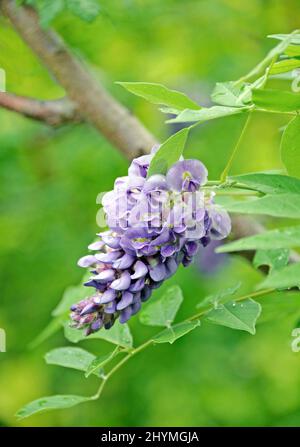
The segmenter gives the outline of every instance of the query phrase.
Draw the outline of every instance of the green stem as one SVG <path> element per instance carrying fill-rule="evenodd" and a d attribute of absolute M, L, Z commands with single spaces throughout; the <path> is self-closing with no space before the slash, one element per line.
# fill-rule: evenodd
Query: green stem
<path fill-rule="evenodd" d="M 214 180 L 216 181 L 207 181 L 205 185 L 206 186 L 216 186 L 220 185 L 220 181 L 218 180 Z"/>
<path fill-rule="evenodd" d="M 226 188 L 235 190 L 236 189 L 240 190 L 251 191 L 259 193 L 260 192 L 256 189 L 242 183 L 232 180 L 224 182 L 223 182 L 219 181 L 209 181 L 200 189 L 213 189 L 213 187 L 216 187 L 218 191 L 219 191 Z"/>
<path fill-rule="evenodd" d="M 267 289 L 266 289 L 259 291 L 250 293 L 237 298 L 233 301 L 239 302 L 250 298 L 262 296 L 266 295 L 275 291 L 277 289 L 271 288 Z M 200 317 L 214 308 L 214 305 L 209 305 L 198 313 L 185 320 L 186 321 L 192 321 L 199 318 Z"/>
<path fill-rule="evenodd" d="M 255 191 L 246 189 L 242 191 L 229 190 L 228 191 L 226 190 L 218 189 L 217 192 L 218 196 L 256 196 L 256 197 L 261 195 L 262 194 L 258 191 Z M 207 188 L 207 190 L 211 189 L 211 191 L 217 191 L 213 188 Z"/>
<path fill-rule="evenodd" d="M 134 356 L 148 347 L 154 344 L 154 340 L 151 338 L 136 348 L 132 350 L 120 361 L 111 369 L 107 375 L 103 377 L 99 387 L 96 393 L 89 400 L 97 400 L 101 395 L 105 385 L 110 378 L 125 364 Z M 275 291 L 277 289 L 271 288 L 263 290 L 247 294 L 235 299 L 235 301 L 242 301 L 250 298 L 262 296 L 266 295 Z M 199 319 L 202 316 L 214 308 L 214 304 L 208 306 L 199 312 L 184 320 L 180 323 L 187 322 Z"/>
<path fill-rule="evenodd" d="M 256 189 L 242 183 L 238 182 L 235 182 L 229 186 L 234 189 L 235 188 L 240 190 L 240 189 L 256 192 L 260 192 L 256 190 Z"/>
<path fill-rule="evenodd" d="M 282 114 L 286 115 L 295 116 L 298 114 L 297 111 L 293 112 L 283 111 L 278 111 L 274 110 L 266 109 L 255 107 L 252 111 L 265 113 L 278 114 Z"/>
<path fill-rule="evenodd" d="M 223 171 L 221 175 L 220 180 L 221 182 L 225 182 L 228 174 L 230 170 L 234 159 L 239 149 L 241 142 L 248 127 L 250 120 L 251 116 L 251 112 L 250 111 L 245 122 L 243 128 L 236 144 L 232 152 L 228 162 Z"/>
<path fill-rule="evenodd" d="M 213 189 L 213 187 L 216 187 L 219 191 L 226 188 L 231 189 L 229 188 L 236 189 L 243 189 L 246 191 L 251 191 L 260 193 L 255 188 L 251 188 L 251 186 L 246 185 L 243 183 L 237 182 L 233 180 L 222 182 L 219 180 L 215 180 L 217 181 L 207 182 L 206 183 L 204 187 L 203 185 L 201 189 Z"/>
<path fill-rule="evenodd" d="M 130 359 L 138 353 L 145 349 L 150 345 L 153 344 L 153 341 L 154 340 L 150 339 L 138 347 L 132 350 L 119 362 L 112 368 L 106 376 L 102 377 L 102 381 L 96 393 L 96 394 L 91 397 L 91 400 L 96 400 L 100 397 L 106 383 L 113 374 L 117 371 Z"/>
<path fill-rule="evenodd" d="M 105 385 L 107 379 L 106 378 L 102 378 L 102 382 L 101 382 L 99 387 L 96 393 L 96 394 L 91 397 L 90 396 L 90 400 L 95 400 L 99 399 L 100 396 L 102 392 Z"/>
<path fill-rule="evenodd" d="M 277 59 L 279 55 L 282 51 L 278 51 L 277 49 L 281 47 L 283 42 L 280 42 L 277 46 L 272 49 L 269 52 L 262 61 L 257 64 L 251 71 L 236 81 L 235 84 L 237 85 L 242 83 L 248 81 L 254 77 L 261 75 L 268 67 L 271 63 L 271 66 Z M 291 33 L 291 35 L 286 38 L 287 41 L 291 41 L 291 36 L 292 36 L 299 33 L 299 30 L 296 30 Z"/>

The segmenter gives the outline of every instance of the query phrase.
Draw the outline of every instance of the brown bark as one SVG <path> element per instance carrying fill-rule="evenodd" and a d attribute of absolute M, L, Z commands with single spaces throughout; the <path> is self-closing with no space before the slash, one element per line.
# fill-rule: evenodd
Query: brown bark
<path fill-rule="evenodd" d="M 78 112 L 76 105 L 66 98 L 48 101 L 42 101 L 27 97 L 15 95 L 10 93 L 0 93 L 0 106 L 7 109 L 23 115 L 30 118 L 44 122 L 49 125 L 54 126 L 58 126 L 70 122 L 77 122 L 82 121 L 82 119 Z"/>
<path fill-rule="evenodd" d="M 26 42 L 65 90 L 68 97 L 77 107 L 81 115 L 97 129 L 114 145 L 129 158 L 148 152 L 155 143 L 155 139 L 129 110 L 122 105 L 109 94 L 91 74 L 85 65 L 74 56 L 60 37 L 53 30 L 44 30 L 40 26 L 37 14 L 31 7 L 23 6 L 18 6 L 14 0 L 0 0 L 0 8 L 4 15 L 8 17 L 14 27 L 22 38 Z"/>

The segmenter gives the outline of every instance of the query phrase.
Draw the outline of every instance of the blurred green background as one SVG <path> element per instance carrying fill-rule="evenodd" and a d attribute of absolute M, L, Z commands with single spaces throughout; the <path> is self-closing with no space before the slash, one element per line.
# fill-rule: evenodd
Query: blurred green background
<path fill-rule="evenodd" d="M 270 322 L 258 325 L 257 336 L 207 324 L 170 346 L 164 345 L 148 349 L 126 365 L 108 385 L 99 401 L 60 411 L 38 415 L 19 423 L 14 416 L 15 411 L 26 402 L 42 396 L 64 393 L 89 395 L 97 388 L 97 378 L 84 379 L 80 372 L 45 365 L 43 355 L 50 349 L 68 344 L 61 331 L 33 350 L 28 349 L 29 344 L 49 322 L 51 311 L 59 301 L 65 288 L 80 281 L 83 272 L 76 265 L 77 259 L 85 253 L 97 230 L 95 219 L 97 193 L 112 188 L 114 177 L 126 174 L 127 160 L 88 125 L 68 126 L 55 130 L 0 109 L 1 211 L 0 224 L 1 274 L 0 325 L 7 333 L 7 353 L 0 354 L 0 425 L 70 426 L 184 425 L 189 426 L 300 425 L 300 355 L 291 351 L 291 330 L 297 323 L 297 314 L 278 315 Z M 103 12 L 91 25 L 67 13 L 60 15 L 53 24 L 80 58 L 86 61 L 95 75 L 115 96 L 132 110 L 158 138 L 166 138 L 173 129 L 164 124 L 164 116 L 153 106 L 130 94 L 114 83 L 118 80 L 159 82 L 184 91 L 203 104 L 208 104 L 210 92 L 215 82 L 236 79 L 257 63 L 274 43 L 265 36 L 272 33 L 286 33 L 298 27 L 299 0 L 253 0 L 249 2 L 238 0 L 99 0 Z M 46 99 L 60 97 L 63 92 L 5 20 L 0 21 L 0 66 L 6 70 L 7 91 Z M 242 291 L 249 291 L 261 275 L 240 257 L 226 258 L 216 271 L 204 274 L 198 264 L 181 271 L 168 284 L 179 282 L 186 297 L 178 318 L 194 313 L 196 303 L 209 293 L 243 281 Z M 279 155 L 280 127 L 286 123 L 285 118 L 255 115 L 232 170 L 236 173 L 281 168 Z M 238 136 L 244 118 L 237 116 L 201 125 L 188 141 L 187 156 L 199 157 L 207 165 L 211 181 L 219 175 Z M 154 331 L 143 327 L 135 317 L 130 323 L 137 344 Z M 81 346 L 99 355 L 111 347 L 104 341 L 82 341 Z"/>

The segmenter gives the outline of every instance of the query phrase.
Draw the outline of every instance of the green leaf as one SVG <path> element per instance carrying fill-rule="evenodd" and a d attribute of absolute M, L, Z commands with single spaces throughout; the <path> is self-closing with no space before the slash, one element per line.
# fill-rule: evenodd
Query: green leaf
<path fill-rule="evenodd" d="M 290 248 L 300 246 L 300 226 L 296 226 L 294 227 L 290 227 L 279 229 L 272 230 L 259 234 L 252 236 L 246 237 L 219 247 L 216 250 L 217 253 L 221 253 L 237 251 L 252 250 L 268 250 L 286 248 Z"/>
<path fill-rule="evenodd" d="M 269 74 L 271 75 L 275 75 L 288 72 L 300 67 L 300 59 L 296 59 L 290 58 L 289 59 L 285 59 L 278 62 L 274 63 L 270 69 Z"/>
<path fill-rule="evenodd" d="M 222 83 L 216 83 L 216 85 L 211 96 L 212 101 L 218 104 L 225 106 L 239 107 L 244 105 L 242 99 L 240 99 L 241 88 L 236 86 L 236 84 L 232 81 L 228 82 Z"/>
<path fill-rule="evenodd" d="M 292 43 L 293 39 L 297 32 L 297 30 L 289 34 L 281 35 L 280 41 L 276 46 L 272 48 L 261 62 L 250 71 L 247 75 L 242 78 L 244 79 L 248 79 L 256 76 L 264 70 L 265 72 L 263 76 L 266 81 L 268 74 L 268 68 L 277 58 L 279 56 L 283 53 L 288 46 Z M 278 38 L 278 35 L 270 35 L 267 37 L 274 38 Z"/>
<path fill-rule="evenodd" d="M 266 89 L 254 89 L 252 92 L 252 100 L 255 105 L 260 108 L 267 110 L 282 112 L 289 112 L 296 111 L 300 109 L 300 95 L 292 92 L 286 91 Z"/>
<path fill-rule="evenodd" d="M 197 327 L 200 326 L 200 322 L 201 321 L 197 320 L 196 321 L 192 321 L 184 322 L 177 324 L 166 329 L 161 332 L 153 338 L 154 343 L 168 343 L 172 344 L 179 338 L 183 336 L 191 331 Z"/>
<path fill-rule="evenodd" d="M 170 137 L 163 143 L 155 154 L 150 164 L 148 171 L 148 177 L 149 177 L 155 174 L 164 174 L 167 172 L 168 168 L 178 161 L 183 152 L 189 131 L 189 128 L 184 128 Z"/>
<path fill-rule="evenodd" d="M 277 319 L 281 320 L 288 315 L 293 314 L 296 319 L 300 312 L 300 292 L 284 291 L 282 292 L 277 292 L 271 293 L 263 298 L 262 302 L 261 300 L 262 311 L 261 315 L 259 319 L 259 323 L 264 323 L 269 321 L 273 321 Z"/>
<path fill-rule="evenodd" d="M 100 368 L 101 369 L 107 364 L 121 352 L 117 349 L 116 349 L 105 355 L 99 356 L 92 360 L 92 362 L 87 366 L 85 377 L 89 377 L 91 374 L 96 373 L 96 375 Z"/>
<path fill-rule="evenodd" d="M 141 311 L 139 319 L 140 319 L 141 323 L 152 326 L 164 326 L 169 327 L 174 320 L 178 310 L 183 300 L 182 292 L 179 286 L 176 285 L 169 288 L 163 296 L 158 300 L 154 302 L 151 302 Z"/>
<path fill-rule="evenodd" d="M 271 195 L 267 195 L 261 198 L 241 201 L 229 200 L 219 197 L 217 202 L 223 205 L 229 212 L 247 214 L 259 214 L 268 215 L 276 217 L 300 218 L 300 194 L 286 193 L 285 194 Z"/>
<path fill-rule="evenodd" d="M 282 136 L 281 145 L 281 159 L 287 170 L 290 175 L 300 178 L 300 117 L 298 116 L 289 122 L 288 126 L 286 127 Z"/>
<path fill-rule="evenodd" d="M 92 398 L 75 395 L 53 395 L 55 396 L 45 397 L 36 400 L 29 403 L 23 407 L 16 413 L 16 417 L 20 420 L 28 417 L 34 414 L 48 411 L 52 410 L 69 408 L 77 405 L 84 402 L 91 400 Z"/>
<path fill-rule="evenodd" d="M 68 9 L 75 15 L 79 17 L 81 19 L 87 22 L 91 22 L 92 21 L 98 16 L 100 12 L 100 8 L 99 4 L 97 0 L 66 0 L 66 4 Z"/>
<path fill-rule="evenodd" d="M 242 107 L 246 105 L 251 102 L 252 94 L 252 90 L 259 88 L 264 85 L 267 78 L 266 72 L 264 75 L 258 78 L 252 83 L 246 83 L 238 84 L 233 81 L 222 83 L 217 83 L 215 88 L 210 98 L 216 103 L 225 106 Z"/>
<path fill-rule="evenodd" d="M 241 302 L 236 302 L 232 301 L 221 305 L 217 308 L 210 311 L 207 315 L 205 319 L 215 324 L 222 325 L 233 329 L 242 330 L 246 331 L 253 335 L 256 333 L 255 326 L 257 320 L 261 312 L 261 308 L 260 304 L 251 299 L 248 299 Z"/>
<path fill-rule="evenodd" d="M 300 57 L 300 45 L 295 45 L 291 44 L 286 48 L 284 52 L 287 56 L 291 57 L 298 56 Z"/>
<path fill-rule="evenodd" d="M 176 123 L 195 122 L 199 122 L 199 123 L 218 118 L 232 115 L 241 113 L 248 110 L 248 107 L 233 107 L 217 106 L 213 106 L 209 108 L 203 108 L 200 110 L 185 110 L 179 114 L 176 118 L 173 118 L 165 122 L 168 123 Z"/>
<path fill-rule="evenodd" d="M 300 35 L 298 30 L 297 30 L 290 34 L 275 34 L 269 35 L 266 37 L 283 41 L 284 42 L 288 42 L 288 44 L 286 47 L 290 44 L 300 45 Z M 281 52 L 282 52 L 286 49 L 284 47 Z"/>
<path fill-rule="evenodd" d="M 122 86 L 130 92 L 147 100 L 152 103 L 157 104 L 164 105 L 171 108 L 179 110 L 190 109 L 197 110 L 202 108 L 183 93 L 168 88 L 161 84 L 142 82 L 118 82 L 116 83 Z"/>
<path fill-rule="evenodd" d="M 253 264 L 255 268 L 258 268 L 265 265 L 270 267 L 270 271 L 277 270 L 283 267 L 288 264 L 289 258 L 289 249 L 272 249 L 270 250 L 259 250 L 257 251 L 253 260 Z"/>
<path fill-rule="evenodd" d="M 241 286 L 241 282 L 240 282 L 235 285 L 229 288 L 227 288 L 216 293 L 217 294 L 210 295 L 204 298 L 201 302 L 197 304 L 196 308 L 199 309 L 204 309 L 207 307 L 212 305 L 216 307 L 218 304 L 223 303 L 226 299 L 227 301 L 228 297 L 233 295 L 239 290 Z"/>
<path fill-rule="evenodd" d="M 160 107 L 159 109 L 162 113 L 169 114 L 179 115 L 181 112 L 182 111 L 174 108 L 168 107 Z"/>
<path fill-rule="evenodd" d="M 71 328 L 68 322 L 65 326 L 64 330 L 66 338 L 73 343 L 77 343 L 83 340 L 98 339 L 102 339 L 115 344 L 121 346 L 125 348 L 131 348 L 133 344 L 132 336 L 127 324 L 120 324 L 119 321 L 116 321 L 112 328 L 108 330 L 101 330 L 92 334 L 87 337 L 84 329 Z"/>
<path fill-rule="evenodd" d="M 258 289 L 270 288 L 281 289 L 286 289 L 294 287 L 300 287 L 300 263 L 294 263 L 282 268 L 282 269 L 274 271 L 263 281 L 259 285 Z"/>
<path fill-rule="evenodd" d="M 57 348 L 50 351 L 45 355 L 45 360 L 47 364 L 57 365 L 64 367 L 71 368 L 82 371 L 86 371 L 91 362 L 97 357 L 89 352 L 83 349 L 75 347 L 60 347 L 62 348 Z"/>
<path fill-rule="evenodd" d="M 296 178 L 284 175 L 275 174 L 259 173 L 252 173 L 236 176 L 230 177 L 230 179 L 241 183 L 266 194 L 274 194 L 290 192 L 295 193 L 300 193 L 300 180 Z"/>

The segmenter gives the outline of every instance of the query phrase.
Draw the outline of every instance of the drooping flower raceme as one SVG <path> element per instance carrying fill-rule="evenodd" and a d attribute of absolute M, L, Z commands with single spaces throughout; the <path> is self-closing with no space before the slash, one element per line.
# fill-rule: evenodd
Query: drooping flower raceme
<path fill-rule="evenodd" d="M 71 306 L 73 326 L 80 328 L 85 327 L 87 335 L 103 328 L 110 329 L 118 317 L 122 324 L 139 311 L 142 303 L 150 298 L 152 291 L 160 286 L 164 280 L 172 276 L 180 265 L 186 266 L 190 264 L 199 247 L 205 247 L 210 241 L 224 239 L 229 233 L 231 228 L 230 219 L 227 212 L 213 203 L 213 195 L 202 188 L 207 180 L 207 170 L 199 160 L 180 160 L 171 167 L 165 175 L 158 174 L 147 178 L 147 172 L 153 153 L 134 159 L 129 167 L 128 176 L 116 179 L 113 190 L 103 195 L 102 204 L 105 212 L 108 231 L 97 234 L 99 239 L 88 247 L 93 253 L 83 257 L 78 262 L 79 266 L 91 269 L 91 277 L 84 285 L 94 289 L 94 293 L 82 301 Z"/>

